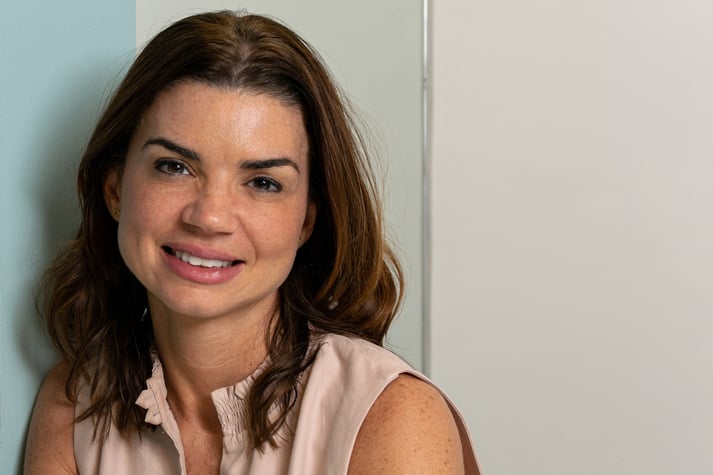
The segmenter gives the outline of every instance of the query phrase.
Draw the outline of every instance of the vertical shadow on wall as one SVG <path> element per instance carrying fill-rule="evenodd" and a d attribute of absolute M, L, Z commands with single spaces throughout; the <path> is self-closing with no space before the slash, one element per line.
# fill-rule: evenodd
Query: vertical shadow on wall
<path fill-rule="evenodd" d="M 35 280 L 29 282 L 23 295 L 17 297 L 17 307 L 9 311 L 13 321 L 13 335 L 18 343 L 21 358 L 38 382 L 57 359 L 40 317 L 37 306 L 37 284 L 41 275 L 62 246 L 74 237 L 79 221 L 78 201 L 76 194 L 76 171 L 79 160 L 97 118 L 108 96 L 108 92 L 116 81 L 106 85 L 106 69 L 98 64 L 78 73 L 73 81 L 59 87 L 62 93 L 57 95 L 56 102 L 47 104 L 43 123 L 32 125 L 33 129 L 43 132 L 27 158 L 32 170 L 23 189 L 28 194 L 22 198 L 37 212 L 33 215 L 37 221 L 35 228 L 41 236 L 36 242 L 42 244 L 32 252 L 36 267 Z M 17 472 L 21 473 L 29 419 L 29 414 L 23 433 L 18 435 L 23 441 L 17 464 Z"/>

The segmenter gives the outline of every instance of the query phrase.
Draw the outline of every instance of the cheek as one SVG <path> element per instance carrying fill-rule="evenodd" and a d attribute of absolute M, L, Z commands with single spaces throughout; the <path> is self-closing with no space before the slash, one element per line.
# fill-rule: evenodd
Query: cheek
<path fill-rule="evenodd" d="M 256 245 L 266 251 L 268 250 L 291 254 L 296 253 L 299 244 L 299 240 L 304 222 L 306 209 L 300 206 L 295 206 L 280 213 L 276 214 L 269 213 L 258 217 L 254 216 L 246 221 L 244 219 L 245 229 L 250 228 Z"/>
<path fill-rule="evenodd" d="M 147 181 L 136 178 L 131 182 L 133 186 L 128 186 L 122 190 L 122 216 L 127 213 L 127 221 L 133 225 L 150 228 L 153 223 L 159 221 L 162 217 L 171 212 L 171 209 L 177 206 L 178 199 L 181 195 L 178 193 L 169 193 L 158 186 Z"/>
<path fill-rule="evenodd" d="M 307 211 L 307 206 L 300 204 L 292 209 L 288 216 L 285 216 L 284 221 L 284 232 L 286 238 L 288 236 L 295 241 L 298 241 L 305 223 Z"/>
<path fill-rule="evenodd" d="M 119 247 L 122 253 L 126 257 L 125 253 L 129 253 L 136 252 L 135 246 L 138 246 L 141 236 L 148 234 L 161 226 L 162 217 L 166 216 L 165 207 L 157 206 L 158 202 L 151 193 L 139 188 L 131 191 L 130 189 L 125 190 L 122 196 L 122 206 L 121 217 L 119 221 L 118 232 Z"/>

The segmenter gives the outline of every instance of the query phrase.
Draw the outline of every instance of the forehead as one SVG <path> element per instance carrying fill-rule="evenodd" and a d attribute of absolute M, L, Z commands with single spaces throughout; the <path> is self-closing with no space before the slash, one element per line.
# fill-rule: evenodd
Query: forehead
<path fill-rule="evenodd" d="M 193 82 L 181 82 L 162 92 L 144 114 L 132 140 L 144 141 L 154 136 L 165 136 L 170 139 L 177 140 L 194 147 L 237 147 L 245 152 L 249 152 L 288 155 L 306 159 L 308 151 L 308 141 L 302 112 L 299 107 L 287 103 L 271 95 L 242 89 L 229 89 Z"/>

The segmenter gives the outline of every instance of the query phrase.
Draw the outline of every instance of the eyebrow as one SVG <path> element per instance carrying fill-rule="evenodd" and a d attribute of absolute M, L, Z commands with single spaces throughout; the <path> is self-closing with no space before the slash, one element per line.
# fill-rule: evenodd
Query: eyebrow
<path fill-rule="evenodd" d="M 247 160 L 240 163 L 240 168 L 247 170 L 257 170 L 280 167 L 289 166 L 295 169 L 298 173 L 301 171 L 299 166 L 293 159 L 283 157 L 258 160 Z M 145 148 L 151 145 L 158 145 L 182 156 L 196 161 L 200 161 L 200 155 L 195 151 L 180 145 L 168 139 L 161 137 L 153 137 L 146 141 L 142 148 Z"/>
<path fill-rule="evenodd" d="M 272 159 L 256 160 L 248 160 L 241 163 L 240 166 L 241 169 L 252 170 L 257 170 L 278 167 L 289 166 L 295 169 L 299 174 L 300 169 L 297 163 L 291 159 L 287 158 L 270 158 Z"/>
<path fill-rule="evenodd" d="M 161 146 L 182 156 L 189 159 L 200 161 L 200 157 L 198 153 L 192 150 L 185 147 L 181 146 L 170 140 L 166 139 L 162 137 L 155 137 L 147 140 L 142 148 L 152 145 L 156 145 Z"/>

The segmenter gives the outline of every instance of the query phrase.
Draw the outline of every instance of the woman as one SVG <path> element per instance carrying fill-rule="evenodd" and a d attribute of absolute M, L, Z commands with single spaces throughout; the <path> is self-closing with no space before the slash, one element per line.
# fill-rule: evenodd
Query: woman
<path fill-rule="evenodd" d="M 378 201 L 366 153 L 341 97 L 315 52 L 285 26 L 263 17 L 224 12 L 200 14 L 178 21 L 155 37 L 137 58 L 100 119 L 80 163 L 78 183 L 83 218 L 76 238 L 62 251 L 45 276 L 45 312 L 49 330 L 63 361 L 49 373 L 39 393 L 28 438 L 25 473 L 353 473 L 478 473 L 470 441 L 459 414 L 428 381 L 380 346 L 400 302 L 402 282 L 400 267 L 384 240 Z"/>

